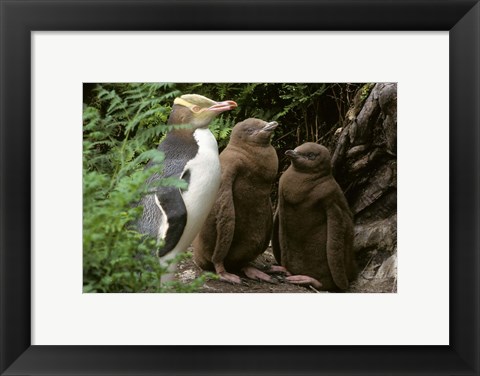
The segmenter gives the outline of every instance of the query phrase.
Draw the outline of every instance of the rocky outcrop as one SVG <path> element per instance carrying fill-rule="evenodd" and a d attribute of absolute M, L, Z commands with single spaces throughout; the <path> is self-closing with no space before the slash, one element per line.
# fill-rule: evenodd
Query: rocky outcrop
<path fill-rule="evenodd" d="M 357 93 L 352 106 L 348 112 L 341 130 L 337 130 L 339 137 L 332 160 L 335 177 L 343 189 L 354 215 L 355 227 L 354 246 L 359 266 L 359 278 L 352 288 L 361 290 L 367 282 L 372 286 L 372 292 L 396 292 L 397 259 L 397 83 L 379 83 L 364 85 Z"/>

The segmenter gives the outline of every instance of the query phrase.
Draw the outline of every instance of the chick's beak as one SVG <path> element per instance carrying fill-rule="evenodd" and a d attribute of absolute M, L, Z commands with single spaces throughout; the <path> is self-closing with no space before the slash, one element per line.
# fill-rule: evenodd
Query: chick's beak
<path fill-rule="evenodd" d="M 271 121 L 273 122 L 266 123 L 266 124 L 262 129 L 262 131 L 273 131 L 278 125 L 279 124 L 275 121 Z"/>
<path fill-rule="evenodd" d="M 297 157 L 297 155 L 296 151 L 292 150 L 288 150 L 285 152 L 285 156 L 286 155 L 290 158 L 292 159 Z"/>
<path fill-rule="evenodd" d="M 209 111 L 213 111 L 219 113 L 226 111 L 231 110 L 237 107 L 238 107 L 237 103 L 233 101 L 229 100 L 228 101 L 218 102 L 214 105 L 208 108 Z"/>

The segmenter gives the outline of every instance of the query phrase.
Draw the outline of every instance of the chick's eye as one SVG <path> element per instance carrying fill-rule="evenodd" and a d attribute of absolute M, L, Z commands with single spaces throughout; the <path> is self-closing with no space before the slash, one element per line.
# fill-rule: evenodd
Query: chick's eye
<path fill-rule="evenodd" d="M 196 105 L 194 106 L 190 109 L 194 112 L 199 112 L 201 108 L 198 106 Z"/>
<path fill-rule="evenodd" d="M 314 153 L 310 153 L 307 155 L 308 159 L 312 159 L 311 160 L 315 159 L 315 154 Z"/>
<path fill-rule="evenodd" d="M 254 130 L 252 128 L 248 128 L 247 131 L 247 132 L 249 135 L 252 134 Z"/>

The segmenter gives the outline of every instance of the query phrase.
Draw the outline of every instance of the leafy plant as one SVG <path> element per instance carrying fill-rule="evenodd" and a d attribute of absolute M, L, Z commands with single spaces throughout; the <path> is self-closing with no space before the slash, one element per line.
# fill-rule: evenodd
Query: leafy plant
<path fill-rule="evenodd" d="M 170 108 L 164 102 L 172 102 L 171 98 L 179 94 L 168 84 L 109 84 L 97 86 L 95 99 L 90 106 L 85 105 L 83 113 L 83 284 L 83 292 L 159 292 L 167 289 L 171 292 L 172 286 L 160 285 L 160 277 L 164 271 L 153 251 L 159 246 L 155 239 L 149 238 L 135 231 L 134 223 L 142 213 L 143 207 L 135 205 L 147 191 L 145 183 L 148 177 L 162 169 L 163 154 L 154 148 L 162 135 L 166 130 L 165 124 Z M 158 184 L 180 187 L 185 187 L 185 183 L 178 179 L 162 179 Z M 150 160 L 157 162 L 151 168 L 145 169 L 145 163 Z"/>
<path fill-rule="evenodd" d="M 232 119 L 220 117 L 213 120 L 210 125 L 209 128 L 212 133 L 217 140 L 220 149 L 223 149 L 228 143 L 230 134 L 234 125 Z"/>

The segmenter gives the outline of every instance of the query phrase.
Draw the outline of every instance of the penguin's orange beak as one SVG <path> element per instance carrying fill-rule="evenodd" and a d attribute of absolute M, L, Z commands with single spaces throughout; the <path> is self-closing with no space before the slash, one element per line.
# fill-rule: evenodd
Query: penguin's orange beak
<path fill-rule="evenodd" d="M 208 108 L 209 111 L 213 111 L 219 113 L 231 110 L 237 107 L 238 107 L 237 103 L 233 101 L 229 100 L 228 101 L 218 102 L 214 105 Z"/>

